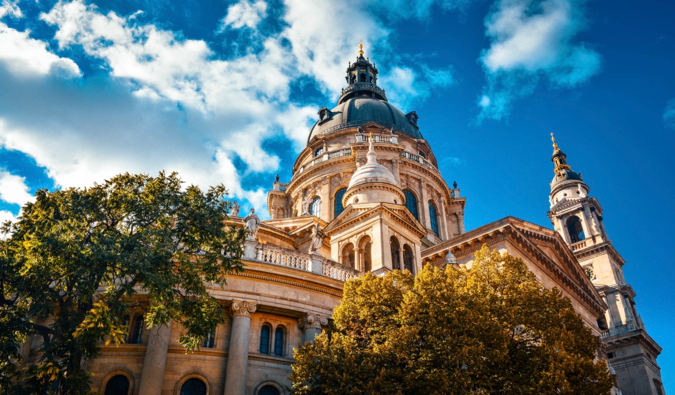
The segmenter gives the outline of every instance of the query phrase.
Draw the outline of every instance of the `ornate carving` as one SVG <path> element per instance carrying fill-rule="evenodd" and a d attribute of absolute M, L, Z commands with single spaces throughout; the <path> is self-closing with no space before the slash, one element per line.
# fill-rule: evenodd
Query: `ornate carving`
<path fill-rule="evenodd" d="M 243 316 L 251 318 L 251 314 L 255 312 L 257 308 L 257 303 L 253 302 L 234 300 L 231 306 L 231 310 L 233 317 L 239 316 Z"/>
<path fill-rule="evenodd" d="M 314 329 L 320 329 L 324 326 L 328 325 L 328 321 L 327 317 L 318 314 L 312 313 L 308 313 L 305 317 L 298 319 L 298 324 L 299 328 L 304 330 L 313 328 Z"/>

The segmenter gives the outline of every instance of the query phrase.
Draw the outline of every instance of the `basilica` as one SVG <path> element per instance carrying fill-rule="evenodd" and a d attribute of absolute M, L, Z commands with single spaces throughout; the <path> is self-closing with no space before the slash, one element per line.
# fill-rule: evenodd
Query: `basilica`
<path fill-rule="evenodd" d="M 177 341 L 181 330 L 176 323 L 146 330 L 141 309 L 131 314 L 127 344 L 103 346 L 100 355 L 87 363 L 92 373 L 92 389 L 106 395 L 119 394 L 167 395 L 172 394 L 287 395 L 294 347 L 311 340 L 328 325 L 333 310 L 340 302 L 344 282 L 369 271 L 381 275 L 393 270 L 408 270 L 415 274 L 424 266 L 469 265 L 475 252 L 484 244 L 522 259 L 545 287 L 560 289 L 598 340 L 598 358 L 606 358 L 615 379 L 615 393 L 625 395 L 664 394 L 657 358 L 662 348 L 648 335 L 635 306 L 635 293 L 622 274 L 625 262 L 610 240 L 611 229 L 604 229 L 602 207 L 578 172 L 574 171 L 554 139 L 552 159 L 554 177 L 550 184 L 550 229 L 510 216 L 474 229 L 465 229 L 464 220 L 466 200 L 456 184 L 448 185 L 438 169 L 438 159 L 421 132 L 422 124 L 416 111 L 405 113 L 388 102 L 385 92 L 378 84 L 378 68 L 360 51 L 354 62 L 347 65 L 345 86 L 335 106 L 320 108 L 317 121 L 308 134 L 307 143 L 294 164 L 290 180 L 275 180 L 266 200 L 271 219 L 262 222 L 253 210 L 240 217 L 238 207 L 231 214 L 230 225 L 246 227 L 249 231 L 242 258 L 246 271 L 229 277 L 225 287 L 212 287 L 210 291 L 230 314 L 227 322 L 219 326 L 196 352 L 187 354 Z M 38 346 L 29 344 L 23 352 L 30 359 Z"/>

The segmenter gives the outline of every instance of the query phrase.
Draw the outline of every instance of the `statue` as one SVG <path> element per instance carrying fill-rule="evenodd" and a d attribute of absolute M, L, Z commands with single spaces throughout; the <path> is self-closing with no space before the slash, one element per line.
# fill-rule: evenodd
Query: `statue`
<path fill-rule="evenodd" d="M 280 177 L 278 173 L 275 178 L 275 182 L 278 183 L 280 179 Z"/>
<path fill-rule="evenodd" d="M 309 248 L 309 254 L 317 254 L 323 244 L 323 240 L 324 234 L 320 228 L 320 224 L 316 223 L 312 228 L 311 238 L 311 242 Z"/>
<path fill-rule="evenodd" d="M 453 188 L 456 189 L 457 189 L 457 183 L 455 180 L 453 183 Z"/>
<path fill-rule="evenodd" d="M 257 234 L 259 229 L 260 221 L 259 217 L 255 214 L 255 210 L 256 209 L 252 208 L 249 214 L 244 218 L 245 224 L 245 228 L 249 233 L 248 240 L 257 240 Z"/>
<path fill-rule="evenodd" d="M 238 201 L 234 201 L 232 204 L 231 209 L 231 217 L 239 218 L 239 213 L 241 206 L 236 202 Z"/>

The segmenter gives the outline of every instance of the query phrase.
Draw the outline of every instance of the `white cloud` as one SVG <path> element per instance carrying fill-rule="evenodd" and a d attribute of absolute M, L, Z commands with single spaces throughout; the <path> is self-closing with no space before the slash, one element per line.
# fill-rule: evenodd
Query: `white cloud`
<path fill-rule="evenodd" d="M 574 37 L 586 26 L 581 10 L 582 0 L 499 0 L 493 12 L 485 18 L 486 34 L 492 41 L 491 46 L 483 52 L 480 59 L 488 76 L 488 84 L 478 101 L 481 112 L 479 118 L 501 119 L 508 114 L 512 101 L 519 97 L 531 93 L 540 77 L 548 79 L 554 86 L 569 87 L 575 86 L 587 80 L 599 71 L 601 62 L 599 54 L 582 44 L 573 42 Z"/>
<path fill-rule="evenodd" d="M 258 0 L 253 2 L 246 0 L 241 0 L 241 1 L 228 7 L 227 13 L 221 22 L 222 29 L 229 27 L 236 29 L 240 29 L 244 27 L 251 29 L 255 29 L 259 22 L 266 17 L 267 5 L 266 1 Z"/>
<path fill-rule="evenodd" d="M 3 0 L 0 4 L 0 19 L 1 19 L 8 15 L 15 18 L 22 18 L 23 14 L 21 10 L 18 6 L 18 0 Z"/>
<path fill-rule="evenodd" d="M 672 99 L 668 102 L 664 111 L 663 118 L 664 123 L 666 127 L 670 128 L 675 130 L 675 98 L 673 99 Z"/>
<path fill-rule="evenodd" d="M 25 177 L 14 175 L 7 171 L 0 169 L 0 199 L 8 203 L 23 205 L 24 203 L 34 201 L 34 196 L 30 193 L 30 189 L 25 182 Z"/>

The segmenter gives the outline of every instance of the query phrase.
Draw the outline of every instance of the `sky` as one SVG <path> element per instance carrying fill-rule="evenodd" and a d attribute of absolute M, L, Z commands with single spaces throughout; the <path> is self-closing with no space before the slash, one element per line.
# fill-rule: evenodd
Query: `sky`
<path fill-rule="evenodd" d="M 568 0 L 340 0 L 262 0 L 218 1 L 101 0 L 97 1 L 0 0 L 0 220 L 14 220 L 38 188 L 58 189 L 88 186 L 124 172 L 157 174 L 160 170 L 177 171 L 186 182 L 206 187 L 221 183 L 227 186 L 232 198 L 266 216 L 266 194 L 276 174 L 288 182 L 292 167 L 322 106 L 333 108 L 344 84 L 346 64 L 356 58 L 359 40 L 380 71 L 379 85 L 386 90 L 389 100 L 405 113 L 416 110 L 421 130 L 438 159 L 440 170 L 448 183 L 457 182 L 467 200 L 465 218 L 467 231 L 509 215 L 548 227 L 548 194 L 552 173 L 550 133 L 554 133 L 573 170 L 581 173 L 604 209 L 604 223 L 614 245 L 627 262 L 623 272 L 637 294 L 636 303 L 649 333 L 664 349 L 658 360 L 667 393 L 675 391 L 675 301 L 670 292 L 674 286 L 675 175 L 671 169 L 675 152 L 675 2 L 659 0 L 630 1 Z"/>

